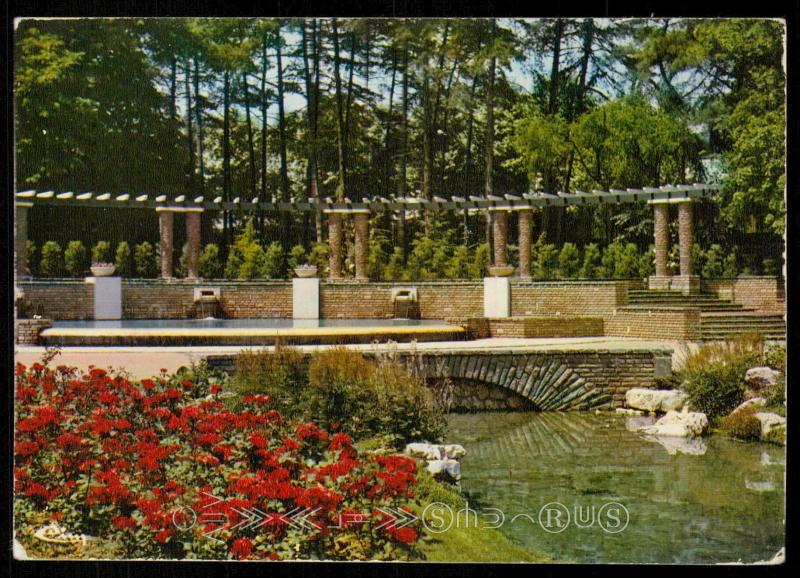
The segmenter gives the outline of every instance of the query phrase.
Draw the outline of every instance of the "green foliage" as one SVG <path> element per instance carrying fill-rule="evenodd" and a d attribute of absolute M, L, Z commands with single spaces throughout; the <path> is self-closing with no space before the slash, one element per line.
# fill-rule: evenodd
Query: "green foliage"
<path fill-rule="evenodd" d="M 561 278 L 568 279 L 577 276 L 581 266 L 580 253 L 577 247 L 572 243 L 569 242 L 564 244 L 558 256 L 558 276 Z"/>
<path fill-rule="evenodd" d="M 711 420 L 727 414 L 743 401 L 745 392 L 744 376 L 748 368 L 758 363 L 763 355 L 763 339 L 758 336 L 743 336 L 735 341 L 703 344 L 697 351 L 688 355 L 681 375 L 684 390 L 689 396 L 691 405 L 699 411 L 707 414 Z"/>
<path fill-rule="evenodd" d="M 48 241 L 42 246 L 40 266 L 40 272 L 43 277 L 60 277 L 64 271 L 64 264 L 62 250 L 59 244 L 53 241 Z"/>
<path fill-rule="evenodd" d="M 202 279 L 219 279 L 223 277 L 223 269 L 220 254 L 219 246 L 213 243 L 205 245 L 199 257 L 198 264 L 198 273 Z"/>
<path fill-rule="evenodd" d="M 725 433 L 737 439 L 748 440 L 759 440 L 761 436 L 761 422 L 755 417 L 756 409 L 752 407 L 748 407 L 721 418 L 719 426 Z"/>
<path fill-rule="evenodd" d="M 638 263 L 638 276 L 642 278 L 646 278 L 654 273 L 654 261 L 655 257 L 654 252 L 654 248 L 651 247 L 639 257 Z"/>
<path fill-rule="evenodd" d="M 111 246 L 109 242 L 101 240 L 94 245 L 92 249 L 92 263 L 109 262 L 110 258 L 110 254 Z"/>
<path fill-rule="evenodd" d="M 225 276 L 230 279 L 254 279 L 262 276 L 265 263 L 265 253 L 257 239 L 252 219 L 248 219 L 234 243 L 229 249 L 227 262 L 225 266 Z"/>
<path fill-rule="evenodd" d="M 88 267 L 87 250 L 81 241 L 70 241 L 67 246 L 64 252 L 65 269 L 68 275 L 72 277 L 80 277 L 87 271 Z"/>
<path fill-rule="evenodd" d="M 149 242 L 146 241 L 135 246 L 134 259 L 136 273 L 138 277 L 145 278 L 152 278 L 158 276 L 159 264 L 154 248 Z"/>
<path fill-rule="evenodd" d="M 263 258 L 263 266 L 261 272 L 261 276 L 270 279 L 276 279 L 285 278 L 287 275 L 286 269 L 287 265 L 285 253 L 281 244 L 277 242 L 273 242 L 268 246 Z"/>
<path fill-rule="evenodd" d="M 490 248 L 488 243 L 482 243 L 476 247 L 474 256 L 470 270 L 470 277 L 479 279 L 487 276 L 490 262 Z"/>
<path fill-rule="evenodd" d="M 588 279 L 593 279 L 602 278 L 603 272 L 601 261 L 602 256 L 598 245 L 594 243 L 590 243 L 584 248 L 583 263 L 580 272 L 580 277 Z"/>
<path fill-rule="evenodd" d="M 298 244 L 293 247 L 292 248 L 289 254 L 288 263 L 289 268 L 293 269 L 298 266 L 306 264 L 308 259 L 305 249 L 303 245 Z"/>
<path fill-rule="evenodd" d="M 718 244 L 712 244 L 705 253 L 704 263 L 701 272 L 702 276 L 706 278 L 715 278 L 723 276 L 723 254 L 722 247 Z"/>
<path fill-rule="evenodd" d="M 735 249 L 733 249 L 724 257 L 723 264 L 722 277 L 727 278 L 733 278 L 737 277 L 739 272 L 738 263 L 738 255 Z"/>
<path fill-rule="evenodd" d="M 443 416 L 423 382 L 414 376 L 403 366 L 388 358 L 368 359 L 358 352 L 343 348 L 335 348 L 315 353 L 307 363 L 301 353 L 290 348 L 279 347 L 273 352 L 244 352 L 237 356 L 233 385 L 239 392 L 266 393 L 288 415 L 345 431 L 358 440 L 379 435 L 389 435 L 398 448 L 410 441 L 419 440 L 435 441 L 441 438 L 445 425 Z"/>
<path fill-rule="evenodd" d="M 403 257 L 403 252 L 401 247 L 396 247 L 391 256 L 383 271 L 384 280 L 400 280 L 404 278 L 405 269 L 405 265 Z"/>
<path fill-rule="evenodd" d="M 28 269 L 32 276 L 38 274 L 37 250 L 37 246 L 35 242 L 31 240 L 27 240 L 25 249 L 27 258 Z"/>
<path fill-rule="evenodd" d="M 543 232 L 532 247 L 532 259 L 534 263 L 532 270 L 532 276 L 537 279 L 551 279 L 555 277 L 557 272 L 558 251 L 555 245 L 546 242 L 545 234 Z"/>
<path fill-rule="evenodd" d="M 323 243 L 314 243 L 308 255 L 308 263 L 317 266 L 319 276 L 323 277 L 327 275 L 329 265 L 328 258 L 329 248 L 327 243 L 321 242 Z"/>
<path fill-rule="evenodd" d="M 454 251 L 446 266 L 445 274 L 448 279 L 465 279 L 470 277 L 470 270 L 472 263 L 469 250 L 466 246 L 459 245 Z"/>
<path fill-rule="evenodd" d="M 132 269 L 131 256 L 132 258 L 130 247 L 126 241 L 122 241 L 117 246 L 115 254 L 115 264 L 116 266 L 115 273 L 124 277 L 130 277 Z"/>

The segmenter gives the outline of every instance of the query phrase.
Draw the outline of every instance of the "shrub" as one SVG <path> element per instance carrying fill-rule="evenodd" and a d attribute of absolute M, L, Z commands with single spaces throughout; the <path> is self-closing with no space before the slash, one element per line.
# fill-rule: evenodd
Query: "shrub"
<path fill-rule="evenodd" d="M 648 277 L 654 273 L 654 249 L 651 245 L 644 253 L 640 255 L 638 262 L 638 276 L 644 278 Z"/>
<path fill-rule="evenodd" d="M 54 370 L 38 363 L 29 368 L 18 364 L 15 373 L 15 523 L 22 540 L 46 519 L 57 520 L 71 532 L 89 534 L 112 546 L 121 558 L 384 560 L 417 558 L 421 526 L 417 522 L 399 527 L 388 513 L 408 506 L 416 488 L 416 461 L 400 455 L 359 455 L 348 435 L 323 429 L 314 424 L 286 420 L 264 395 L 244 395 L 235 411 L 220 402 L 222 387 L 197 368 L 135 382 L 91 366 L 85 373 L 62 365 Z M 304 510 L 306 524 L 276 523 L 277 513 Z M 248 526 L 243 510 L 254 512 L 273 523 Z M 189 511 L 209 513 L 202 523 L 195 524 Z M 361 514 L 361 523 L 355 523 L 352 515 Z"/>
<path fill-rule="evenodd" d="M 779 268 L 777 259 L 767 257 L 763 260 L 762 265 L 762 270 L 764 275 L 777 276 L 779 272 Z"/>
<path fill-rule="evenodd" d="M 745 392 L 744 376 L 747 369 L 757 363 L 763 354 L 763 340 L 757 336 L 743 336 L 736 341 L 704 344 L 694 353 L 688 354 L 681 375 L 683 382 L 683 388 L 688 395 L 692 406 L 713 419 L 727 414 L 743 401 Z"/>
<path fill-rule="evenodd" d="M 443 415 L 423 381 L 413 375 L 403 366 L 389 359 L 370 360 L 359 352 L 341 348 L 334 348 L 314 354 L 307 362 L 295 349 L 277 347 L 275 352 L 244 352 L 237 357 L 233 384 L 238 391 L 246 393 L 258 392 L 270 395 L 282 411 L 295 418 L 313 421 L 325 427 L 338 428 L 359 440 L 382 434 L 390 437 L 401 448 L 406 442 L 425 439 L 431 441 L 439 439 L 444 432 L 445 423 Z"/>
<path fill-rule="evenodd" d="M 555 277 L 557 270 L 558 250 L 554 244 L 542 243 L 540 246 L 537 240 L 536 265 L 532 275 L 538 279 L 551 279 Z M 541 242 L 544 237 L 540 237 Z"/>
<path fill-rule="evenodd" d="M 470 267 L 472 263 L 470 256 L 469 249 L 463 245 L 456 247 L 446 266 L 445 271 L 447 278 L 452 279 L 465 279 L 470 277 Z"/>
<path fill-rule="evenodd" d="M 116 273 L 121 276 L 126 277 L 130 277 L 132 272 L 131 261 L 131 252 L 129 244 L 124 240 L 117 245 L 115 256 Z"/>
<path fill-rule="evenodd" d="M 633 278 L 637 277 L 639 273 L 639 255 L 637 247 L 634 243 L 628 243 L 617 252 L 617 258 L 615 262 L 614 273 L 614 277 L 622 279 Z"/>
<path fill-rule="evenodd" d="M 558 256 L 558 276 L 561 278 L 567 279 L 575 277 L 580 269 L 581 265 L 579 249 L 572 243 L 568 242 L 563 245 L 563 246 Z"/>
<path fill-rule="evenodd" d="M 738 265 L 738 257 L 735 249 L 729 252 L 724 259 L 723 263 L 723 267 L 722 276 L 726 278 L 736 278 L 739 272 Z"/>
<path fill-rule="evenodd" d="M 470 278 L 479 279 L 486 277 L 488 274 L 488 269 L 490 261 L 490 248 L 488 243 L 481 243 L 476 247 L 473 260 L 470 269 Z"/>
<path fill-rule="evenodd" d="M 764 353 L 764 363 L 768 366 L 785 374 L 786 370 L 786 358 L 787 352 L 785 343 L 773 343 L 766 346 Z"/>
<path fill-rule="evenodd" d="M 241 233 L 237 236 L 235 241 L 229 248 L 227 261 L 225 267 L 225 274 L 226 278 L 253 279 L 262 276 L 264 265 L 264 251 L 257 239 L 252 219 L 248 219 Z"/>
<path fill-rule="evenodd" d="M 323 277 L 327 276 L 328 266 L 328 244 L 323 242 L 313 244 L 311 250 L 308 255 L 308 263 L 316 265 L 318 269 L 318 276 Z"/>
<path fill-rule="evenodd" d="M 604 248 L 601 262 L 603 268 L 604 276 L 613 278 L 617 277 L 616 271 L 622 256 L 623 250 L 622 244 L 618 241 L 614 241 Z"/>
<path fill-rule="evenodd" d="M 290 269 L 294 269 L 294 268 L 307 263 L 307 256 L 306 251 L 303 245 L 300 244 L 296 245 L 290 250 L 288 262 Z"/>
<path fill-rule="evenodd" d="M 65 268 L 68 275 L 74 277 L 78 277 L 84 274 L 88 267 L 87 250 L 81 241 L 76 240 L 68 243 L 64 253 Z"/>
<path fill-rule="evenodd" d="M 268 279 L 277 279 L 286 278 L 286 256 L 281 244 L 277 242 L 273 242 L 268 246 L 263 258 L 263 264 L 261 270 L 261 276 Z"/>
<path fill-rule="evenodd" d="M 198 264 L 199 274 L 201 278 L 208 279 L 218 279 L 223 277 L 223 269 L 220 256 L 220 251 L 219 246 L 213 243 L 208 243 L 203 249 L 199 257 Z"/>
<path fill-rule="evenodd" d="M 136 245 L 134 252 L 134 259 L 136 274 L 142 278 L 152 278 L 158 276 L 159 266 L 159 262 L 153 246 L 153 245 L 146 241 Z"/>
<path fill-rule="evenodd" d="M 42 247 L 40 266 L 41 275 L 45 277 L 58 277 L 63 275 L 64 265 L 61 246 L 56 241 L 47 241 Z"/>
<path fill-rule="evenodd" d="M 721 418 L 720 423 L 720 429 L 732 437 L 744 440 L 758 440 L 761 436 L 761 422 L 755 417 L 756 409 L 752 407 L 746 407 L 746 408 Z"/>
<path fill-rule="evenodd" d="M 401 247 L 396 247 L 383 271 L 384 278 L 387 280 L 399 280 L 404 278 L 405 270 L 405 265 L 403 259 L 403 252 Z"/>
<path fill-rule="evenodd" d="M 110 246 L 110 242 L 101 240 L 94 245 L 92 249 L 92 263 L 109 262 Z"/>
<path fill-rule="evenodd" d="M 35 275 L 38 273 L 39 269 L 37 261 L 37 247 L 34 241 L 30 240 L 27 240 L 25 249 L 27 258 L 28 271 L 29 271 L 31 275 Z"/>
<path fill-rule="evenodd" d="M 584 252 L 583 263 L 580 272 L 580 277 L 588 279 L 596 279 L 602 277 L 601 254 L 598 244 L 590 243 L 585 247 Z"/>
<path fill-rule="evenodd" d="M 703 278 L 714 278 L 721 277 L 724 271 L 722 248 L 719 244 L 712 244 L 706 252 L 704 265 L 701 270 Z"/>

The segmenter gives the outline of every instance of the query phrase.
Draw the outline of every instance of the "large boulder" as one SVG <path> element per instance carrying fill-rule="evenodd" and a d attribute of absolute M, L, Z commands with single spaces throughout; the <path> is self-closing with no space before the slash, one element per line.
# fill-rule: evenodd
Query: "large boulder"
<path fill-rule="evenodd" d="M 652 412 L 667 412 L 673 410 L 680 410 L 689 398 L 685 392 L 678 390 L 658 390 L 642 388 L 633 388 L 626 391 L 625 401 L 625 405 L 630 408 Z"/>
<path fill-rule="evenodd" d="M 751 387 L 757 389 L 767 386 L 775 385 L 778 381 L 780 376 L 779 372 L 769 367 L 763 366 L 758 367 L 754 367 L 747 370 L 745 376 L 745 382 Z"/>
<path fill-rule="evenodd" d="M 406 444 L 405 453 L 413 457 L 428 460 L 459 459 L 467 454 L 465 450 L 460 444 L 446 444 L 444 445 L 419 442 Z"/>
<path fill-rule="evenodd" d="M 459 481 L 461 478 L 460 463 L 454 459 L 445 459 L 441 460 L 434 460 L 428 461 L 426 467 L 427 471 L 437 478 L 448 478 L 453 481 Z"/>
<path fill-rule="evenodd" d="M 733 410 L 730 414 L 734 414 L 746 409 L 752 408 L 755 409 L 760 408 L 766 406 L 767 402 L 766 398 L 760 397 L 756 397 L 747 400 L 742 403 Z"/>
<path fill-rule="evenodd" d="M 754 416 L 761 423 L 761 440 L 779 443 L 785 443 L 786 427 L 786 418 L 774 413 L 764 412 L 757 412 Z"/>
<path fill-rule="evenodd" d="M 706 414 L 698 412 L 685 412 L 669 411 L 666 415 L 659 419 L 654 425 L 641 428 L 639 431 L 647 435 L 658 436 L 691 437 L 702 435 L 708 430 L 709 424 Z"/>
<path fill-rule="evenodd" d="M 685 454 L 688 455 L 704 455 L 707 450 L 706 440 L 701 437 L 685 437 L 663 436 L 645 436 L 644 439 L 660 444 L 665 448 L 669 455 Z"/>

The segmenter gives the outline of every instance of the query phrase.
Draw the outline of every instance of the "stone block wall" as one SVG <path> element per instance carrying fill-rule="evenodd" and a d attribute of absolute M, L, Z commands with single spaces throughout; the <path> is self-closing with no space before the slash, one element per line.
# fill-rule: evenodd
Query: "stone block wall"
<path fill-rule="evenodd" d="M 511 316 L 553 315 L 592 316 L 604 318 L 612 316 L 617 307 L 628 303 L 628 288 L 632 282 L 625 281 L 569 282 L 526 282 L 518 281 L 512 283 L 511 296 Z"/>
<path fill-rule="evenodd" d="M 605 334 L 610 336 L 673 340 L 698 340 L 700 336 L 700 311 L 696 309 L 654 308 L 639 310 L 621 308 L 614 315 L 605 319 L 604 330 Z"/>
<path fill-rule="evenodd" d="M 502 319 L 488 319 L 489 333 L 491 337 L 531 338 L 600 336 L 604 335 L 604 320 L 599 317 L 546 316 L 537 316 L 520 318 L 514 317 Z"/>
<path fill-rule="evenodd" d="M 17 319 L 15 322 L 15 343 L 19 345 L 38 345 L 40 342 L 40 332 L 53 325 L 49 319 Z"/>
<path fill-rule="evenodd" d="M 728 279 L 705 279 L 701 280 L 702 291 L 716 294 L 720 298 L 733 300 L 747 308 L 753 308 L 759 311 L 773 313 L 785 313 L 786 308 L 785 293 L 785 284 L 782 279 L 773 277 L 740 277 Z"/>
<path fill-rule="evenodd" d="M 70 279 L 68 280 L 38 280 L 18 283 L 19 288 L 23 291 L 24 296 L 21 301 L 21 306 L 27 316 L 37 314 L 56 320 L 79 320 L 92 319 L 94 314 L 94 285 L 86 283 L 83 279 Z"/>

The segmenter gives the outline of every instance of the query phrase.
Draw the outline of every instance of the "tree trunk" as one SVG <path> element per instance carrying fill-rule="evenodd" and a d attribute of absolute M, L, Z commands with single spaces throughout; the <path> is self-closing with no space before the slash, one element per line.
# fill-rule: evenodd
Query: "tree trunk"
<path fill-rule="evenodd" d="M 444 113 L 442 125 L 442 131 L 440 149 L 440 184 L 439 188 L 441 196 L 445 197 L 448 196 L 445 190 L 446 162 L 446 157 L 448 142 L 448 126 L 450 107 L 448 106 L 452 85 L 457 67 L 458 62 L 456 59 L 453 63 L 445 91 L 444 103 Z"/>
<path fill-rule="evenodd" d="M 279 123 L 279 143 L 280 165 L 281 195 L 281 200 L 288 202 L 290 198 L 288 172 L 287 149 L 287 142 L 284 103 L 284 89 L 282 59 L 282 40 L 279 27 L 276 42 L 276 56 L 278 99 Z"/>
<path fill-rule="evenodd" d="M 173 55 L 171 59 L 170 68 L 170 117 L 174 119 L 177 118 L 177 58 Z"/>
<path fill-rule="evenodd" d="M 223 114 L 223 197 L 225 201 L 230 201 L 230 72 L 226 69 L 224 73 Z M 223 214 L 223 234 L 226 256 L 230 238 L 230 229 L 231 227 L 230 216 L 227 210 Z"/>
<path fill-rule="evenodd" d="M 200 195 L 205 195 L 205 181 L 204 150 L 204 139 L 202 127 L 202 114 L 200 97 L 199 66 L 198 59 L 195 55 L 194 60 L 194 81 L 195 103 L 195 115 L 198 150 L 197 155 L 199 171 L 199 189 Z"/>
<path fill-rule="evenodd" d="M 472 162 L 472 147 L 474 120 L 474 99 L 479 77 L 480 76 L 476 74 L 471 85 L 467 126 L 467 136 L 465 156 L 465 168 L 464 189 L 463 196 L 468 197 L 471 193 L 471 181 L 470 181 Z M 469 246 L 470 238 L 470 234 L 468 218 L 468 210 L 464 209 L 463 219 L 464 231 L 464 244 Z"/>
<path fill-rule="evenodd" d="M 338 175 L 336 191 L 336 199 L 342 202 L 345 198 L 345 176 L 344 153 L 344 123 L 340 66 L 340 55 L 338 25 L 337 19 L 334 18 L 332 22 L 333 30 L 334 54 L 334 72 L 337 118 L 337 142 L 338 164 Z"/>
<path fill-rule="evenodd" d="M 191 68 L 188 58 L 185 63 L 184 72 L 185 97 L 187 133 L 187 137 L 189 156 L 188 166 L 189 188 L 195 194 L 195 159 L 194 136 L 192 117 L 191 94 Z"/>
<path fill-rule="evenodd" d="M 557 110 L 557 102 L 559 83 L 559 73 L 560 63 L 561 43 L 563 31 L 563 20 L 557 19 L 555 23 L 553 43 L 553 53 L 550 80 L 550 90 L 548 106 L 548 110 L 549 114 L 555 114 Z"/>
<path fill-rule="evenodd" d="M 266 79 L 268 66 L 267 51 L 267 34 L 262 35 L 261 74 L 260 99 L 262 121 L 261 126 L 260 142 L 261 162 L 261 196 L 266 200 L 272 200 L 267 195 L 267 142 L 268 120 L 267 116 L 268 106 L 266 86 Z"/>
<path fill-rule="evenodd" d="M 345 180 L 347 177 L 347 172 L 349 165 L 350 148 L 349 143 L 351 111 L 352 103 L 355 61 L 356 43 L 356 37 L 354 32 L 351 32 L 350 37 L 351 43 L 350 56 L 349 75 L 347 87 L 344 114 L 343 145 L 343 163 L 345 175 Z"/>
<path fill-rule="evenodd" d="M 403 72 L 402 95 L 402 118 L 401 129 L 402 133 L 400 141 L 400 173 L 398 181 L 398 197 L 403 198 L 407 196 L 407 171 L 408 127 L 408 58 L 409 54 L 408 41 L 404 41 L 403 56 Z M 401 249 L 404 263 L 407 255 L 406 226 L 405 211 L 401 209 L 398 213 L 398 219 L 399 223 L 396 243 Z"/>
<path fill-rule="evenodd" d="M 251 113 L 249 87 L 247 77 L 247 73 L 243 73 L 242 78 L 242 84 L 244 92 L 244 100 L 246 116 L 246 121 L 248 144 L 249 167 L 251 191 L 253 195 L 257 195 L 257 181 L 256 166 L 255 149 Z"/>
<path fill-rule="evenodd" d="M 301 26 L 302 36 L 302 50 L 304 67 L 307 107 L 308 148 L 307 152 L 308 164 L 308 196 L 315 199 L 319 197 L 316 154 L 316 116 L 317 102 L 316 85 L 312 78 L 312 70 L 309 63 L 308 44 L 308 36 L 304 22 Z M 318 209 L 315 213 L 315 222 L 316 242 L 322 242 L 322 224 L 321 213 Z M 313 53 L 312 57 L 316 58 L 316 20 L 312 20 L 312 41 Z M 317 69 L 315 62 L 315 70 Z"/>
<path fill-rule="evenodd" d="M 392 59 L 392 73 L 389 96 L 387 118 L 385 130 L 384 145 L 385 162 L 384 173 L 385 182 L 384 195 L 388 197 L 391 189 L 391 179 L 393 174 L 394 166 L 391 151 L 391 143 L 392 137 L 391 132 L 393 121 L 393 99 L 396 81 L 397 65 L 396 53 L 393 50 Z"/>
<path fill-rule="evenodd" d="M 485 182 L 484 191 L 486 195 L 493 195 L 493 158 L 494 136 L 494 81 L 496 65 L 496 57 L 494 53 L 494 42 L 496 30 L 496 22 L 492 18 L 489 44 L 490 58 L 486 91 L 487 95 L 487 114 L 486 137 L 485 162 Z M 491 211 L 487 211 L 486 215 L 487 239 L 490 249 L 490 254 L 493 254 L 493 242 L 492 235 L 493 221 Z"/>

